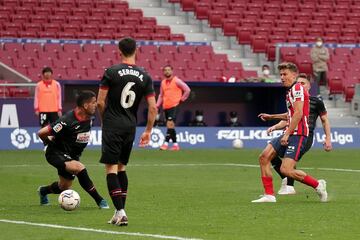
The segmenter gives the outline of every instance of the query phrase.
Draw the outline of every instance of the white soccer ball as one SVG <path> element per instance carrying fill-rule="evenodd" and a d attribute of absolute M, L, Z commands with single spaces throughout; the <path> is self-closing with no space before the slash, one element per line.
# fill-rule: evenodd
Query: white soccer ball
<path fill-rule="evenodd" d="M 243 141 L 240 139 L 234 139 L 232 143 L 233 147 L 233 148 L 238 149 L 244 148 L 243 147 Z"/>
<path fill-rule="evenodd" d="M 79 207 L 80 203 L 80 197 L 78 193 L 76 191 L 72 190 L 69 189 L 62 192 L 60 194 L 58 198 L 58 202 L 59 202 L 61 208 L 67 211 L 72 211 Z"/>

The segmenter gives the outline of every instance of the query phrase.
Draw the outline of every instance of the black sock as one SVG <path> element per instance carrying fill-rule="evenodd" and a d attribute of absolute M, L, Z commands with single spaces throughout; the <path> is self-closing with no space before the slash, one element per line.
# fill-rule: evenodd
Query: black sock
<path fill-rule="evenodd" d="M 126 171 L 120 171 L 117 176 L 121 187 L 121 198 L 123 203 L 124 209 L 125 207 L 126 200 L 127 194 L 128 184 L 128 180 L 127 176 Z"/>
<path fill-rule="evenodd" d="M 121 196 L 121 188 L 117 174 L 113 173 L 109 173 L 111 174 L 107 174 L 107 183 L 109 194 L 116 209 L 119 210 L 124 209 L 124 207 Z"/>
<path fill-rule="evenodd" d="M 99 194 L 96 189 L 87 172 L 86 168 L 85 168 L 77 174 L 78 179 L 81 186 L 96 202 L 98 205 L 103 198 L 99 195 Z"/>
<path fill-rule="evenodd" d="M 57 181 L 45 187 L 43 187 L 40 189 L 40 193 L 43 195 L 52 194 L 50 193 L 59 194 L 63 191 L 59 188 L 59 186 Z"/>
<path fill-rule="evenodd" d="M 165 142 L 169 142 L 171 138 L 171 133 L 170 135 L 171 129 L 168 128 L 166 133 Z"/>
<path fill-rule="evenodd" d="M 274 169 L 279 175 L 283 180 L 286 176 L 283 175 L 280 170 L 282 162 L 282 161 L 277 155 L 271 162 L 272 165 Z"/>
<path fill-rule="evenodd" d="M 287 185 L 290 186 L 294 186 L 294 179 L 293 178 L 287 177 Z"/>
<path fill-rule="evenodd" d="M 176 130 L 174 129 L 169 129 L 170 131 L 170 136 L 173 143 L 176 143 Z"/>

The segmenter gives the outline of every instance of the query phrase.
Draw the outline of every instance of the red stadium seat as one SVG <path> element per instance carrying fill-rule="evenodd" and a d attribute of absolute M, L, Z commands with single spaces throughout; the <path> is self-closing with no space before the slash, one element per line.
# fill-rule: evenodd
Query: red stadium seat
<path fill-rule="evenodd" d="M 210 3 L 206 2 L 198 2 L 194 3 L 196 18 L 200 20 L 204 20 L 208 19 L 208 13 L 210 9 L 211 11 L 211 7 Z"/>
<path fill-rule="evenodd" d="M 29 21 L 28 16 L 26 15 L 12 15 L 11 18 L 11 22 L 14 23 L 20 23 L 18 24 L 28 23 Z"/>
<path fill-rule="evenodd" d="M 24 23 L 23 26 L 25 31 L 32 32 L 38 32 L 42 30 L 42 28 L 41 24 L 35 23 Z"/>
<path fill-rule="evenodd" d="M 33 15 L 29 17 L 31 18 L 30 19 L 31 23 L 39 23 L 43 24 L 48 22 L 48 17 L 44 15 Z"/>
<path fill-rule="evenodd" d="M 32 7 L 20 7 L 18 6 L 14 8 L 17 15 L 24 15 L 28 16 L 32 15 L 33 11 Z"/>
<path fill-rule="evenodd" d="M 101 9 L 94 8 L 90 10 L 91 16 L 101 17 L 105 17 L 107 14 L 107 9 Z"/>
<path fill-rule="evenodd" d="M 56 0 L 57 4 L 58 7 L 67 8 L 75 8 L 76 6 L 76 2 L 73 0 Z"/>
<path fill-rule="evenodd" d="M 297 52 L 296 48 L 293 48 L 283 47 L 281 48 L 280 49 L 280 55 L 281 61 L 294 62 L 296 61 Z"/>
<path fill-rule="evenodd" d="M 236 36 L 238 41 L 241 44 L 250 44 L 251 42 L 251 37 L 253 33 L 253 28 L 245 27 L 238 27 L 236 28 L 237 34 Z"/>
<path fill-rule="evenodd" d="M 158 24 L 157 23 L 156 18 L 152 17 L 144 17 L 142 18 L 141 19 L 141 24 L 144 25 L 154 26 Z"/>
<path fill-rule="evenodd" d="M 49 16 L 48 19 L 49 23 L 57 24 L 61 24 L 64 23 L 64 18 L 61 16 Z"/>
<path fill-rule="evenodd" d="M 170 40 L 173 41 L 185 41 L 185 36 L 182 34 L 170 34 Z"/>
<path fill-rule="evenodd" d="M 121 18 L 117 17 L 109 16 L 105 16 L 103 19 L 105 24 L 108 24 L 117 25 L 121 24 L 122 20 Z"/>
<path fill-rule="evenodd" d="M 135 26 L 140 24 L 140 18 L 128 17 L 124 17 L 122 20 L 124 24 L 128 25 L 132 25 Z"/>
<path fill-rule="evenodd" d="M 89 9 L 84 7 L 85 8 L 76 8 L 72 9 L 72 14 L 75 16 L 81 17 L 85 17 L 89 16 L 90 12 Z"/>
<path fill-rule="evenodd" d="M 56 31 L 41 31 L 37 33 L 38 37 L 41 38 L 50 39 L 57 38 L 57 36 Z"/>
<path fill-rule="evenodd" d="M 116 17 L 120 19 L 126 16 L 126 9 L 120 9 L 116 8 L 114 9 L 108 9 L 108 15 L 112 17 Z"/>
<path fill-rule="evenodd" d="M 59 7 L 57 8 L 52 8 L 52 14 L 55 15 L 59 16 L 63 16 L 65 17 L 70 15 L 71 13 L 71 9 L 69 8 Z"/>
<path fill-rule="evenodd" d="M 85 23 L 85 21 L 84 17 L 80 16 L 67 16 L 66 19 L 67 23 L 70 24 L 74 24 L 79 25 Z"/>
<path fill-rule="evenodd" d="M 47 32 L 51 32 L 55 33 L 60 32 L 61 28 L 60 24 L 54 23 L 47 23 L 43 24 L 43 30 Z"/>
<path fill-rule="evenodd" d="M 266 45 L 268 42 L 268 40 L 267 35 L 259 36 L 261 35 L 253 35 L 251 41 L 251 45 L 254 53 L 265 53 L 266 51 Z"/>
<path fill-rule="evenodd" d="M 169 39 L 169 34 L 163 33 L 152 33 L 151 36 L 151 40 L 160 41 L 168 41 Z"/>
<path fill-rule="evenodd" d="M 62 24 L 62 26 L 61 26 L 63 31 L 66 32 L 74 32 L 72 33 L 78 32 L 80 31 L 80 27 L 79 25 L 71 24 Z"/>
<path fill-rule="evenodd" d="M 193 11 L 195 10 L 194 1 L 192 0 L 181 0 L 181 4 L 183 12 L 184 11 Z"/>
<path fill-rule="evenodd" d="M 81 31 L 85 33 L 89 33 L 93 34 L 99 31 L 98 25 L 96 24 L 82 24 L 81 26 L 80 24 L 81 30 Z"/>
<path fill-rule="evenodd" d="M 277 14 L 278 16 L 277 12 L 262 12 L 261 15 L 261 19 L 274 20 L 278 19 L 277 18 Z"/>
<path fill-rule="evenodd" d="M 149 25 L 139 25 L 137 26 L 136 27 L 136 31 L 140 33 L 150 34 L 154 33 L 154 31 L 153 26 Z"/>
<path fill-rule="evenodd" d="M 24 7 L 34 7 L 38 6 L 38 1 L 36 0 L 21 0 L 21 5 Z"/>
<path fill-rule="evenodd" d="M 99 39 L 108 40 L 113 39 L 113 37 L 112 33 L 104 32 L 100 32 L 102 33 L 94 33 L 94 35 L 95 39 Z"/>
<path fill-rule="evenodd" d="M 141 9 L 128 9 L 127 14 L 128 17 L 131 17 L 141 19 L 143 17 L 143 13 Z"/>

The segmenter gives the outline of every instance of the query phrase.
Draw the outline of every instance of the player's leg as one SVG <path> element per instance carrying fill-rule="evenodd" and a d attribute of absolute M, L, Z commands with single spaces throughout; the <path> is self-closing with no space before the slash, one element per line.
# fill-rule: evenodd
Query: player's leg
<path fill-rule="evenodd" d="M 276 156 L 271 162 L 272 165 L 274 170 L 276 171 L 281 178 L 282 179 L 281 186 L 278 192 L 279 195 L 283 195 L 296 194 L 296 192 L 294 188 L 294 179 L 287 177 L 282 174 L 280 169 L 281 167 L 282 161 L 280 157 L 278 156 Z"/>
<path fill-rule="evenodd" d="M 171 119 L 173 120 L 168 123 L 172 125 L 169 126 L 170 134 L 170 136 L 173 143 L 173 145 L 171 149 L 172 151 L 176 151 L 180 150 L 179 144 L 177 142 L 175 125 L 177 112 L 177 107 L 175 107 L 171 109 Z"/>
<path fill-rule="evenodd" d="M 118 176 L 118 171 L 124 170 L 126 169 L 118 169 L 118 165 L 112 164 L 105 164 L 105 168 L 107 176 L 107 183 L 109 194 L 115 207 L 115 212 L 113 216 L 108 223 L 113 224 L 120 226 L 124 226 L 128 225 L 128 219 L 124 209 L 124 205 L 122 199 L 122 191 Z"/>
<path fill-rule="evenodd" d="M 106 200 L 101 197 L 92 181 L 89 176 L 87 170 L 84 165 L 80 162 L 76 160 L 71 160 L 73 161 L 66 161 L 65 163 L 65 167 L 66 171 L 71 173 L 74 175 L 76 175 L 82 188 L 93 198 L 98 206 L 102 209 L 108 209 L 109 207 L 106 201 Z"/>
<path fill-rule="evenodd" d="M 302 136 L 289 136 L 289 144 L 284 156 L 283 162 L 281 166 L 281 171 L 285 176 L 290 177 L 309 186 L 310 186 L 316 190 L 322 202 L 327 202 L 327 197 L 326 184 L 325 180 L 318 180 L 309 175 L 305 172 L 301 170 L 295 169 L 296 163 L 301 159 L 302 155 L 306 152 L 305 145 L 307 138 Z"/>
<path fill-rule="evenodd" d="M 121 197 L 124 209 L 125 209 L 127 195 L 128 185 L 128 179 L 126 171 L 126 165 L 119 163 L 118 166 L 118 170 L 117 175 L 121 189 Z"/>
<path fill-rule="evenodd" d="M 271 169 L 271 160 L 274 159 L 277 154 L 277 153 L 274 148 L 271 144 L 268 144 L 259 157 L 259 161 L 261 173 L 261 178 L 265 193 L 260 199 L 254 200 L 251 202 L 276 202 L 276 199 L 274 195 L 273 182 L 272 174 Z"/>
<path fill-rule="evenodd" d="M 65 170 L 65 162 L 69 160 L 64 155 L 64 154 L 56 152 L 48 152 L 45 154 L 47 162 L 56 168 L 58 172 L 59 179 L 62 180 L 62 178 L 68 179 L 72 181 L 74 178 L 74 176 Z M 38 188 L 38 192 L 40 199 L 40 204 L 43 205 L 48 205 L 49 201 L 47 195 L 50 194 L 60 194 L 64 189 L 60 188 L 59 184 L 59 180 L 54 182 L 46 186 L 41 186 Z"/>
<path fill-rule="evenodd" d="M 105 164 L 106 178 L 107 185 L 109 194 L 112 200 L 113 204 L 115 208 L 115 213 L 108 223 L 123 226 L 127 225 L 128 221 L 124 208 L 121 195 L 121 187 L 118 176 L 118 164 L 120 160 L 121 154 L 123 152 L 124 142 L 123 133 L 119 132 L 103 129 L 102 140 L 102 155 L 100 161 L 101 163 Z M 124 170 L 123 168 L 119 170 Z M 131 134 L 127 133 L 125 134 Z"/>

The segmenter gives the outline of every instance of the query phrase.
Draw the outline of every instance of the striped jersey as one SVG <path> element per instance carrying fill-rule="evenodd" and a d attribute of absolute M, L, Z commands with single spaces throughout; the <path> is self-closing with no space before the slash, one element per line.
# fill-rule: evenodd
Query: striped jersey
<path fill-rule="evenodd" d="M 289 134 L 293 135 L 297 135 L 308 136 L 309 132 L 308 120 L 309 118 L 309 95 L 308 93 L 300 83 L 295 82 L 288 90 L 286 96 L 286 101 L 288 112 L 288 122 L 287 126 L 289 127 L 290 123 L 292 120 L 294 113 L 294 104 L 299 101 L 304 102 L 303 107 L 303 114 L 300 121 L 295 129 L 292 133 Z"/>

